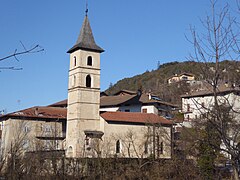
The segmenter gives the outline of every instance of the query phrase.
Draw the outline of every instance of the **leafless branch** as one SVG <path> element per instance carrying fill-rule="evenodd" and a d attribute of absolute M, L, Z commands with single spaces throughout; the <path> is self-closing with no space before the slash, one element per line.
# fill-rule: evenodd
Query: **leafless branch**
<path fill-rule="evenodd" d="M 27 49 L 23 44 L 20 40 L 20 42 L 24 50 L 22 51 L 18 51 L 16 48 L 15 51 L 11 54 L 2 58 L 0 58 L 0 62 L 1 61 L 14 57 L 17 61 L 19 61 L 18 58 L 20 56 L 26 54 L 32 53 L 36 53 L 44 51 L 44 47 L 43 49 L 40 45 L 34 45 L 36 46 Z"/>

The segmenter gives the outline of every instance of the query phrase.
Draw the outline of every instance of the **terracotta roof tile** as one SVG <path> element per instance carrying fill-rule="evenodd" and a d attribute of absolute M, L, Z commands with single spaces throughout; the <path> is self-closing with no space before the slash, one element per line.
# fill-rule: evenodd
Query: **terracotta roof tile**
<path fill-rule="evenodd" d="M 49 107 L 67 107 L 67 99 L 60 101 L 53 104 L 49 105 Z"/>
<path fill-rule="evenodd" d="M 59 118 L 60 119 L 66 119 L 67 117 L 67 110 L 66 108 L 50 107 L 41 107 L 37 106 L 35 107 L 34 107 L 18 111 L 4 115 L 0 116 L 0 119 L 7 117 L 20 117 L 37 118 L 42 118 L 55 119 Z"/>
<path fill-rule="evenodd" d="M 107 121 L 121 122 L 138 123 L 158 123 L 167 125 L 171 125 L 172 123 L 173 122 L 157 115 L 150 113 L 146 113 L 128 112 L 103 112 L 105 113 L 101 113 L 101 117 Z"/>
<path fill-rule="evenodd" d="M 173 122 L 157 115 L 151 113 L 147 113 L 119 112 L 103 112 L 105 113 L 101 113 L 101 117 L 105 119 L 107 121 L 119 122 L 138 123 L 158 123 L 166 125 L 171 125 L 172 123 Z M 15 112 L 0 116 L 0 120 L 1 119 L 8 117 L 19 117 L 32 118 L 43 119 L 41 118 L 50 119 L 67 119 L 67 110 L 66 108 L 52 107 L 41 107 L 37 106 L 35 107 L 34 107 Z"/>

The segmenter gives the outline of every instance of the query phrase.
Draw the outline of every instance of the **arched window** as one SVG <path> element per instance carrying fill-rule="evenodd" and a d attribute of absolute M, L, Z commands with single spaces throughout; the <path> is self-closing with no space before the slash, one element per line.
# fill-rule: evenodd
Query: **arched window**
<path fill-rule="evenodd" d="M 91 85 L 91 77 L 92 76 L 88 75 L 86 77 L 86 87 L 89 87 L 90 89 Z"/>
<path fill-rule="evenodd" d="M 92 66 L 92 57 L 90 56 L 88 56 L 87 60 L 87 64 L 88 66 Z"/>
<path fill-rule="evenodd" d="M 90 140 L 87 136 L 85 140 L 85 145 L 88 146 L 90 145 L 89 140 Z"/>
<path fill-rule="evenodd" d="M 72 146 L 69 146 L 68 151 L 69 156 L 72 157 L 73 153 L 73 149 Z"/>
<path fill-rule="evenodd" d="M 75 55 L 74 57 L 74 66 L 78 65 L 77 64 L 77 59 Z"/>
<path fill-rule="evenodd" d="M 116 153 L 120 153 L 120 140 L 117 140 L 116 143 Z"/>
<path fill-rule="evenodd" d="M 147 140 L 144 144 L 144 153 L 147 154 L 148 154 L 148 142 Z"/>

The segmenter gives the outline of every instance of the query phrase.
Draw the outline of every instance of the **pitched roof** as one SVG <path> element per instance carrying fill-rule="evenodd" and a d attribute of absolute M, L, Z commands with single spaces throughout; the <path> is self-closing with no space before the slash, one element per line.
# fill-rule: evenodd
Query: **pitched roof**
<path fill-rule="evenodd" d="M 123 89 L 124 90 L 121 90 L 115 93 L 114 95 L 126 95 L 124 94 L 133 95 L 138 93 L 136 91 L 132 91 Z"/>
<path fill-rule="evenodd" d="M 175 74 L 167 78 L 168 80 L 174 77 L 179 77 L 183 75 L 185 75 L 195 77 L 195 75 L 191 73 L 185 72 L 179 74 Z"/>
<path fill-rule="evenodd" d="M 96 44 L 94 39 L 92 31 L 89 20 L 88 21 L 88 16 L 86 15 L 81 29 L 80 34 L 75 45 L 70 49 L 69 49 L 67 53 L 71 53 L 79 49 L 92 51 L 96 52 L 100 52 L 100 53 L 104 51 L 103 49 Z"/>
<path fill-rule="evenodd" d="M 102 114 L 101 112 L 101 117 L 107 121 L 121 122 L 132 123 L 141 123 L 146 124 L 151 123 L 157 123 L 167 125 L 171 125 L 172 123 L 173 122 L 162 117 L 152 113 L 146 113 L 128 112 L 103 112 Z"/>
<path fill-rule="evenodd" d="M 108 96 L 108 94 L 104 92 L 100 92 L 100 97 L 104 96 Z"/>
<path fill-rule="evenodd" d="M 0 120 L 1 119 L 8 117 L 19 117 L 34 118 L 57 119 L 66 119 L 67 117 L 67 110 L 66 108 L 52 107 L 43 107 L 37 106 L 35 107 L 34 107 L 18 111 L 4 115 L 0 116 Z"/>
<path fill-rule="evenodd" d="M 67 99 L 60 101 L 50 105 L 47 107 L 67 107 Z"/>
<path fill-rule="evenodd" d="M 120 123 L 141 123 L 145 124 L 150 123 L 157 123 L 167 125 L 171 125 L 172 121 L 168 120 L 163 117 L 156 115 L 152 113 L 148 113 L 128 112 L 103 112 L 102 114 L 101 112 L 101 117 L 107 121 L 117 122 Z M 34 107 L 18 111 L 4 115 L 0 116 L 0 120 L 3 119 L 11 117 L 16 118 L 22 118 L 45 119 L 67 119 L 67 109 L 65 108 L 53 107 L 46 106 L 46 107 L 35 106 L 37 107 Z"/>
<path fill-rule="evenodd" d="M 188 93 L 190 94 L 186 94 L 181 96 L 182 98 L 197 97 L 208 96 L 212 96 L 214 93 L 212 87 L 204 90 Z M 223 86 L 219 86 L 217 89 L 217 94 L 228 93 L 226 94 L 230 93 L 235 92 L 240 92 L 240 88 L 236 87 L 237 88 Z"/>
<path fill-rule="evenodd" d="M 101 107 L 112 106 L 116 106 L 124 103 L 135 97 L 135 95 L 131 95 L 125 94 L 127 95 L 119 96 L 121 95 L 117 96 L 102 96 L 100 99 L 100 105 Z"/>
<path fill-rule="evenodd" d="M 151 96 L 152 96 L 149 100 L 149 95 L 147 94 L 142 94 L 139 100 L 141 103 L 146 104 L 157 103 L 167 105 L 174 107 L 176 107 L 178 106 L 171 103 L 166 102 L 158 98 L 156 99 L 151 98 L 156 96 L 150 95 Z"/>
<path fill-rule="evenodd" d="M 157 103 L 167 105 L 173 107 L 178 107 L 175 105 L 158 99 L 149 99 L 149 98 L 148 94 L 141 94 L 140 96 L 135 93 L 136 94 L 130 95 L 132 94 L 125 94 L 110 96 L 101 96 L 100 99 L 100 107 L 104 107 L 117 106 L 124 104 L 148 104 Z M 67 99 L 64 100 L 50 105 L 48 106 L 50 107 L 66 107 L 67 105 Z"/>
<path fill-rule="evenodd" d="M 178 75 L 179 77 L 183 75 L 192 76 L 194 77 L 195 75 L 191 73 L 185 72 L 182 73 Z"/>

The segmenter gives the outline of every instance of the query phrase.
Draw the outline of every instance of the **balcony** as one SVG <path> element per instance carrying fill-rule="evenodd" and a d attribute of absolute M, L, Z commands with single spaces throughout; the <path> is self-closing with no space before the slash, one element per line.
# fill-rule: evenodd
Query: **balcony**
<path fill-rule="evenodd" d="M 66 138 L 66 132 L 57 132 L 51 131 L 45 132 L 47 131 L 43 132 L 45 131 L 36 131 L 36 138 L 41 139 L 56 140 L 62 140 Z"/>

